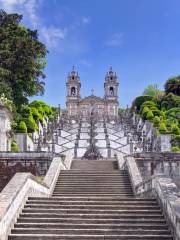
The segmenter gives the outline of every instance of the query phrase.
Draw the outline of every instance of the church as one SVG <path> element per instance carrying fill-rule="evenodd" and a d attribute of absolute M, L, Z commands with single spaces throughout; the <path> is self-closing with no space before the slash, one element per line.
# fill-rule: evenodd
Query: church
<path fill-rule="evenodd" d="M 67 92 L 66 103 L 68 116 L 71 118 L 75 118 L 80 115 L 83 117 L 87 117 L 93 114 L 100 117 L 107 117 L 110 119 L 116 119 L 118 116 L 118 110 L 119 106 L 118 97 L 118 89 L 119 85 L 118 78 L 116 74 L 112 69 L 112 67 L 111 66 L 105 77 L 104 84 L 104 97 L 102 98 L 94 95 L 92 90 L 92 95 L 82 98 L 81 97 L 81 85 L 80 78 L 77 71 L 76 71 L 74 67 L 73 68 L 71 72 L 68 76 L 67 83 L 66 82 Z"/>

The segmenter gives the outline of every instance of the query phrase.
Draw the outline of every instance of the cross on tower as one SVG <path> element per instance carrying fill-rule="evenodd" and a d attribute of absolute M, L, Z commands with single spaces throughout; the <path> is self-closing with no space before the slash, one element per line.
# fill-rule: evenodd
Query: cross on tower
<path fill-rule="evenodd" d="M 91 90 L 92 95 L 94 95 L 94 89 Z"/>

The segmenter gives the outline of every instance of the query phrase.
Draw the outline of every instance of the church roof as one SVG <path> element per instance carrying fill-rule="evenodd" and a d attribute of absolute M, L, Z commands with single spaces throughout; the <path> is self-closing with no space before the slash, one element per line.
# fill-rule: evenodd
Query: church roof
<path fill-rule="evenodd" d="M 89 95 L 91 96 L 88 96 L 80 100 L 80 104 L 81 103 L 85 101 L 99 101 L 104 103 L 106 101 L 102 98 L 94 95 Z"/>

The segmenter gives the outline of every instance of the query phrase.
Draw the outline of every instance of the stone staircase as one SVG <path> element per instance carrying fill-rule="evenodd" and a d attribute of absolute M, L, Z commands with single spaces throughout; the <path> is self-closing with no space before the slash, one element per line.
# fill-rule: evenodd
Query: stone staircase
<path fill-rule="evenodd" d="M 114 161 L 81 161 L 75 160 L 72 165 L 72 169 L 68 171 L 62 171 L 59 176 L 52 197 L 48 198 L 29 198 L 26 203 L 16 223 L 9 236 L 8 240 L 53 240 L 58 239 L 63 240 L 74 239 L 85 240 L 83 239 L 110 240 L 132 240 L 130 239 L 139 240 L 173 240 L 172 236 L 162 212 L 155 199 L 134 198 L 129 177 L 126 171 L 121 171 L 115 168 L 116 164 Z M 102 167 L 100 169 L 100 162 Z"/>

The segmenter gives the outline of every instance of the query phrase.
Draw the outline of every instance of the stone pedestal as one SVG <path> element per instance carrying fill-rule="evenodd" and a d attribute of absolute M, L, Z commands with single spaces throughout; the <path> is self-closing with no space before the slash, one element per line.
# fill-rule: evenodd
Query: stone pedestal
<path fill-rule="evenodd" d="M 11 151 L 11 133 L 10 135 L 11 130 L 11 126 L 12 114 L 8 108 L 6 107 L 0 102 L 0 151 Z"/>

